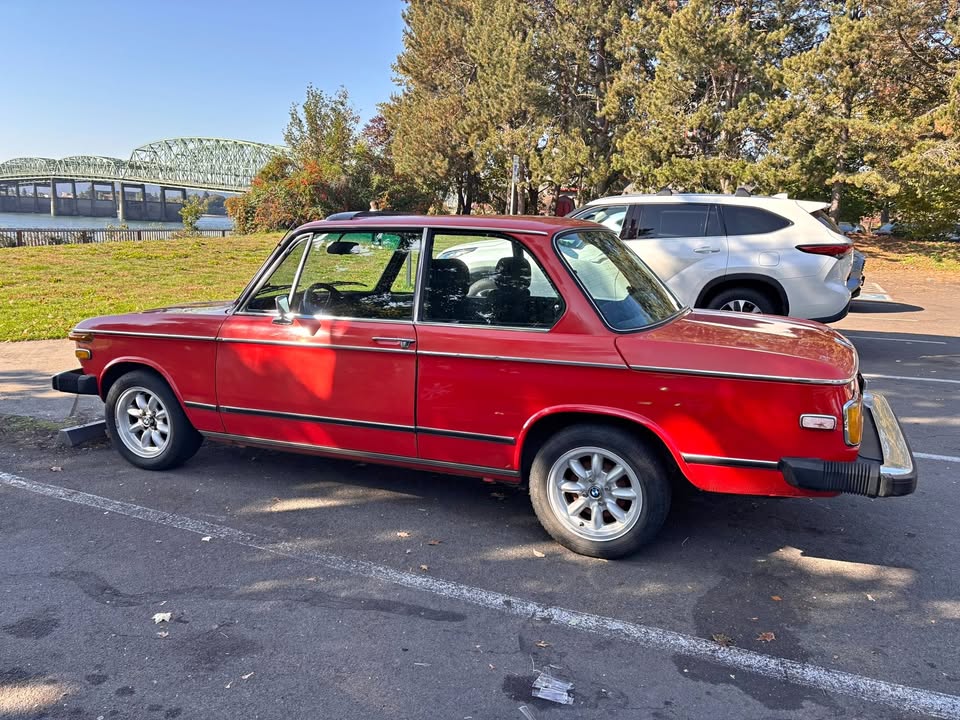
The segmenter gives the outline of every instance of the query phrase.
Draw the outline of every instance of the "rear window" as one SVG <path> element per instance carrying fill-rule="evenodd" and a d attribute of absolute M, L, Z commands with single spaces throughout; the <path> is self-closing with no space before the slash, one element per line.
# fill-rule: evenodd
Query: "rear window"
<path fill-rule="evenodd" d="M 816 210 L 810 214 L 817 219 L 822 224 L 834 232 L 841 233 L 840 229 L 830 216 L 829 214 L 822 210 Z"/>
<path fill-rule="evenodd" d="M 782 229 L 792 224 L 790 220 L 771 212 L 759 208 L 733 205 L 724 205 L 722 209 L 727 235 L 747 235 L 771 233 Z"/>
<path fill-rule="evenodd" d="M 622 331 L 636 330 L 665 321 L 677 313 L 683 307 L 655 274 L 612 232 L 598 230 L 565 233 L 556 239 L 555 244 L 558 253 L 609 327 Z"/>

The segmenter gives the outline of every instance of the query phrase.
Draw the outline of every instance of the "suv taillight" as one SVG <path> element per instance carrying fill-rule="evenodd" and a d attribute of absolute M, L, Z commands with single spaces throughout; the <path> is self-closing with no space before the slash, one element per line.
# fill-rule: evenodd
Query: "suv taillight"
<path fill-rule="evenodd" d="M 830 256 L 836 258 L 840 258 L 852 252 L 853 248 L 852 244 L 830 244 L 826 245 L 799 245 L 795 248 L 806 253 Z"/>

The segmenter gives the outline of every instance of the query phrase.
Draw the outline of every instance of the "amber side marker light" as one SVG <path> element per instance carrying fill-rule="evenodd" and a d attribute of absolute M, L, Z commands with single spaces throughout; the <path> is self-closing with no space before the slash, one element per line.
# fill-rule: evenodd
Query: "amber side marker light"
<path fill-rule="evenodd" d="M 68 339 L 79 342 L 89 342 L 93 340 L 93 334 L 88 332 L 83 332 L 73 330 L 68 335 Z"/>
<path fill-rule="evenodd" d="M 80 360 L 87 360 L 91 359 L 92 355 L 92 351 L 88 349 L 84 348 L 77 348 L 75 351 L 75 356 Z"/>
<path fill-rule="evenodd" d="M 862 439 L 863 423 L 862 398 L 858 397 L 844 404 L 844 438 L 846 443 L 852 446 L 859 445 Z"/>
<path fill-rule="evenodd" d="M 834 430 L 837 426 L 837 418 L 829 415 L 804 414 L 800 416 L 800 424 L 802 428 L 817 430 Z"/>

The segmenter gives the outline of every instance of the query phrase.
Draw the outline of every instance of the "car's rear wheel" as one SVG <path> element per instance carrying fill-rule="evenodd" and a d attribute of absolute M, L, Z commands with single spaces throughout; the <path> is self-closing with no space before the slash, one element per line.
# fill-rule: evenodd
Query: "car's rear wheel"
<path fill-rule="evenodd" d="M 567 428 L 549 439 L 538 452 L 530 469 L 529 486 L 532 505 L 542 525 L 556 541 L 577 553 L 599 558 L 616 558 L 632 553 L 652 539 L 660 529 L 669 511 L 671 494 L 669 474 L 658 454 L 638 438 L 623 429 L 601 425 L 580 425 Z"/>
<path fill-rule="evenodd" d="M 105 419 L 114 446 L 123 457 L 135 466 L 150 470 L 164 470 L 180 465 L 195 454 L 203 439 L 189 421 L 171 389 L 163 379 L 150 371 L 138 370 L 124 374 L 111 386 L 106 399 Z"/>
<path fill-rule="evenodd" d="M 778 311 L 773 301 L 763 292 L 750 288 L 740 287 L 722 291 L 713 297 L 707 304 L 708 309 L 758 314 L 774 314 Z"/>

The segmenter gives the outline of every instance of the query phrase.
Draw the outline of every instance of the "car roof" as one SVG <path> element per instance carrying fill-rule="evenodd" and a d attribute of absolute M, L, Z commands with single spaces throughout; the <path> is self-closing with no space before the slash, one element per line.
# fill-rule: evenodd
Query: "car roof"
<path fill-rule="evenodd" d="M 417 228 L 489 230 L 550 235 L 563 230 L 582 228 L 597 230 L 596 223 L 567 218 L 550 216 L 498 215 L 374 215 L 372 216 L 357 216 L 352 219 L 312 221 L 302 226 L 297 231 L 311 230 L 320 231 L 336 228 L 340 229 L 347 228 L 382 227 L 396 228 L 413 227 Z"/>
<path fill-rule="evenodd" d="M 819 201 L 801 200 L 792 198 L 758 195 L 738 195 L 715 193 L 695 193 L 653 194 L 632 194 L 627 194 L 605 197 L 590 201 L 586 206 L 597 206 L 623 204 L 644 203 L 696 203 L 711 202 L 720 204 L 741 205 L 745 206 L 784 205 L 798 206 L 807 212 L 811 212 L 828 207 L 829 203 Z"/>

